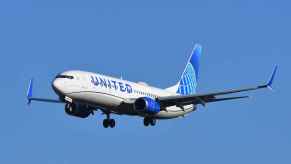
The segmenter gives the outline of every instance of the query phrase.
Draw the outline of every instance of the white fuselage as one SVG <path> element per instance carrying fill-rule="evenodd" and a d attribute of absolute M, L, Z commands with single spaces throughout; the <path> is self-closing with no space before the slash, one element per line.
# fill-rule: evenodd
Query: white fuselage
<path fill-rule="evenodd" d="M 57 78 L 54 80 L 52 85 L 57 94 L 61 97 L 67 99 L 81 103 L 88 104 L 92 106 L 118 114 L 139 115 L 134 109 L 133 104 L 134 100 L 141 97 L 149 97 L 153 99 L 160 97 L 167 96 L 173 96 L 177 93 L 149 86 L 143 83 L 136 83 L 104 75 L 81 71 L 68 71 L 61 74 L 66 75 L 73 76 L 73 79 Z M 164 109 L 152 117 L 163 119 L 175 118 L 176 117 L 183 116 L 186 114 L 195 110 L 196 106 L 190 105 L 181 107 L 173 106 Z"/>

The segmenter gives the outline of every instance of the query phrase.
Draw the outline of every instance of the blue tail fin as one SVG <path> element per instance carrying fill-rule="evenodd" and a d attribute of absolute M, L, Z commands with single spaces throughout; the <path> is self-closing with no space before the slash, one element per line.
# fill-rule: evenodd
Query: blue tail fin
<path fill-rule="evenodd" d="M 184 95 L 196 94 L 196 89 L 198 84 L 199 72 L 200 63 L 199 63 L 202 51 L 202 49 L 201 45 L 197 44 L 196 44 L 187 63 L 186 67 L 182 75 L 178 84 L 178 88 L 176 92 L 177 93 Z"/>

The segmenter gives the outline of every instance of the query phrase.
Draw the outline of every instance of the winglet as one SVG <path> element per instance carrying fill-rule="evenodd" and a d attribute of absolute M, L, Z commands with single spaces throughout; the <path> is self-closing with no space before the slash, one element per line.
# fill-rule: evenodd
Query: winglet
<path fill-rule="evenodd" d="M 27 104 L 29 105 L 31 102 L 32 95 L 33 83 L 33 79 L 31 79 L 29 83 L 29 86 L 27 92 L 27 100 L 28 100 Z"/>
<path fill-rule="evenodd" d="M 274 81 L 278 67 L 278 66 L 277 64 L 274 68 L 274 69 L 270 78 L 267 84 L 267 86 L 271 91 L 272 89 L 273 81 Z"/>

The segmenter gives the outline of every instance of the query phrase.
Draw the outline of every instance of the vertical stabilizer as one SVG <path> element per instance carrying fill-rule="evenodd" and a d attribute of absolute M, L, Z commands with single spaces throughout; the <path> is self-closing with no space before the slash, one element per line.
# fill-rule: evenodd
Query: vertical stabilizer
<path fill-rule="evenodd" d="M 200 65 L 200 59 L 202 51 L 202 49 L 201 45 L 197 44 L 194 47 L 192 52 L 189 58 L 186 66 L 181 77 L 179 82 L 178 83 L 178 87 L 176 93 L 183 95 L 186 95 L 195 94 L 198 84 L 199 73 Z"/>

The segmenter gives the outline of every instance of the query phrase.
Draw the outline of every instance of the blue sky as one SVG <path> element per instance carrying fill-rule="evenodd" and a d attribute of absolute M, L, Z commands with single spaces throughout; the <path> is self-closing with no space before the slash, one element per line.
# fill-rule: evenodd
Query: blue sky
<path fill-rule="evenodd" d="M 214 1 L 207 0 L 169 1 L 132 1 L 58 0 L 0 0 L 0 46 L 1 62 L 0 66 L 1 84 L 0 145 L 0 163 L 45 163 L 49 164 L 102 163 L 230 163 L 243 164 L 247 163 L 284 164 L 290 163 L 291 141 L 290 119 L 291 113 L 289 102 L 291 48 L 290 44 L 291 14 L 289 1 L 279 0 L 250 0 L 234 1 L 230 0 Z M 179 78 L 191 49 L 196 41 L 203 46 L 199 92 L 206 92 L 260 84 L 268 78 L 274 65 L 279 64 L 279 71 L 275 83 L 275 92 L 265 91 L 252 92 L 250 100 L 210 104 L 206 108 L 200 107 L 198 111 L 183 119 L 160 121 L 155 128 L 143 128 L 142 119 L 123 116 L 114 116 L 117 122 L 117 129 L 102 129 L 103 114 L 83 120 L 65 115 L 62 105 L 34 103 L 31 107 L 26 106 L 25 94 L 28 81 L 31 77 L 35 78 L 34 94 L 38 96 L 56 97 L 49 84 L 58 72 L 71 69 L 78 69 L 118 76 L 134 81 L 145 81 L 149 84 L 164 88 L 174 84 Z"/>

